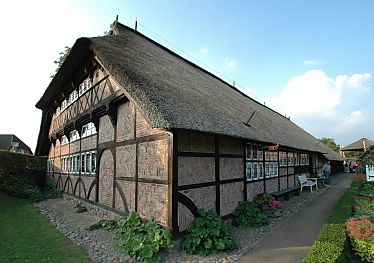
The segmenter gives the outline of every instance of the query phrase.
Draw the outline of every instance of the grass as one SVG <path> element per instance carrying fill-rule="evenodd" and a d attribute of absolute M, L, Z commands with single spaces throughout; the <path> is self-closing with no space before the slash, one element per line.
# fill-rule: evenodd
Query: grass
<path fill-rule="evenodd" d="M 85 250 L 68 239 L 50 223 L 50 221 L 46 218 L 34 207 L 30 201 L 13 197 L 0 193 L 0 262 L 52 262 L 57 263 L 61 262 L 82 263 L 91 262 Z"/>

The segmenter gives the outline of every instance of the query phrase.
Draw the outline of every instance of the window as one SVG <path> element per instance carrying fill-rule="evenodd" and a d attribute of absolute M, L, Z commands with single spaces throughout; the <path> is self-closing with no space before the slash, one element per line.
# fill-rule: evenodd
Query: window
<path fill-rule="evenodd" d="M 285 152 L 280 152 L 279 155 L 279 160 L 280 158 L 279 162 L 281 167 L 287 166 L 287 153 Z"/>
<path fill-rule="evenodd" d="M 294 166 L 294 153 L 290 152 L 287 153 L 288 159 L 288 166 Z"/>
<path fill-rule="evenodd" d="M 96 173 L 96 153 L 93 152 L 91 156 L 91 173 L 94 174 Z"/>
<path fill-rule="evenodd" d="M 60 113 L 60 108 L 59 106 L 56 110 L 56 115 L 57 117 Z"/>
<path fill-rule="evenodd" d="M 83 153 L 81 156 L 81 171 L 82 173 L 86 173 L 86 163 L 85 156 L 87 156 Z"/>
<path fill-rule="evenodd" d="M 251 175 L 252 171 L 252 164 L 251 162 L 247 162 L 246 165 L 246 176 L 247 180 L 250 180 L 248 181 L 252 180 L 252 173 Z"/>
<path fill-rule="evenodd" d="M 65 110 L 67 108 L 68 102 L 66 99 L 62 102 L 61 107 L 61 112 Z"/>
<path fill-rule="evenodd" d="M 79 96 L 81 96 L 83 94 L 92 87 L 92 82 L 90 78 L 87 78 L 87 79 L 83 81 L 79 88 Z"/>
<path fill-rule="evenodd" d="M 85 164 L 86 173 L 91 173 L 91 153 L 86 153 Z"/>
<path fill-rule="evenodd" d="M 73 142 L 79 139 L 79 137 L 80 139 L 79 134 L 77 130 L 74 130 L 70 132 L 70 142 Z"/>
<path fill-rule="evenodd" d="M 96 129 L 95 125 L 91 122 L 87 124 L 83 126 L 82 127 L 82 132 L 81 130 L 82 138 L 89 136 L 93 134 L 96 134 Z"/>
<path fill-rule="evenodd" d="M 64 145 L 69 143 L 69 141 L 66 135 L 63 135 L 61 141 L 61 145 Z"/>
<path fill-rule="evenodd" d="M 75 156 L 76 160 L 76 168 L 75 172 L 78 173 L 79 173 L 80 169 L 80 155 L 77 155 Z"/>

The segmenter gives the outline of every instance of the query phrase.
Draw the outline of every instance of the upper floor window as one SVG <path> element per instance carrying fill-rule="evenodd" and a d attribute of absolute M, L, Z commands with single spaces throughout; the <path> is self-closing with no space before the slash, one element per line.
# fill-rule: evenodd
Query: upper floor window
<path fill-rule="evenodd" d="M 64 135 L 63 137 L 62 135 L 61 144 L 62 145 L 64 145 L 69 143 L 69 141 L 66 135 Z"/>
<path fill-rule="evenodd" d="M 83 81 L 79 88 L 79 96 L 80 96 L 84 93 L 89 89 L 92 87 L 92 82 L 90 78 L 87 78 L 87 79 Z"/>
<path fill-rule="evenodd" d="M 77 130 L 74 130 L 70 132 L 70 142 L 76 141 L 76 140 L 80 139 L 79 135 Z"/>
<path fill-rule="evenodd" d="M 67 108 L 68 102 L 66 99 L 62 102 L 61 107 L 61 111 L 65 110 Z"/>
<path fill-rule="evenodd" d="M 95 125 L 91 122 L 87 124 L 83 126 L 82 125 L 81 135 L 82 133 L 82 138 L 89 136 L 93 134 L 96 134 L 96 129 Z"/>
<path fill-rule="evenodd" d="M 60 113 L 61 112 L 60 107 L 57 107 L 56 111 L 56 115 L 57 117 Z"/>
<path fill-rule="evenodd" d="M 75 89 L 71 94 L 70 92 L 68 104 L 70 105 L 71 104 L 78 99 L 78 93 Z"/>

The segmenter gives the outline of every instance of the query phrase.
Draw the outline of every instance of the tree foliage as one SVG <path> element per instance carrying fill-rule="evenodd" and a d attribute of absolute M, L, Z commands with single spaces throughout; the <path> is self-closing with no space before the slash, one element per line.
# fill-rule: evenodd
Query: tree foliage
<path fill-rule="evenodd" d="M 340 149 L 339 145 L 336 144 L 333 138 L 326 138 L 324 137 L 320 139 L 321 142 L 336 152 L 339 153 Z"/>
<path fill-rule="evenodd" d="M 64 51 L 60 52 L 59 55 L 60 55 L 58 60 L 54 61 L 54 64 L 57 64 L 57 66 L 54 74 L 50 76 L 52 77 L 50 78 L 54 78 L 56 74 L 60 68 L 64 61 L 65 61 L 71 50 L 71 48 L 67 46 L 66 45 Z"/>

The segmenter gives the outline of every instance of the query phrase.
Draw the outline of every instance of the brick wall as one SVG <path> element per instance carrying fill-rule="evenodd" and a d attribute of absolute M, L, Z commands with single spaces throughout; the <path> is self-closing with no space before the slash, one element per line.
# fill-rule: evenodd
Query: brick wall
<path fill-rule="evenodd" d="M 136 183 L 134 182 L 129 181 L 125 181 L 117 179 L 116 182 L 123 192 L 126 200 L 127 206 L 128 212 L 135 211 L 135 187 Z M 120 195 L 118 190 L 116 190 L 116 194 L 115 207 L 116 208 L 122 211 L 125 211 L 125 208 L 123 204 L 123 201 L 120 197 Z"/>
<path fill-rule="evenodd" d="M 116 177 L 135 177 L 136 167 L 136 145 L 134 144 L 132 145 L 124 146 L 116 148 Z"/>
<path fill-rule="evenodd" d="M 287 187 L 287 177 L 281 177 L 280 180 L 280 187 L 281 191 L 282 189 L 286 189 Z"/>
<path fill-rule="evenodd" d="M 99 133 L 98 131 L 99 137 L 99 143 L 102 143 L 112 141 L 114 140 L 114 129 L 110 119 L 108 115 L 103 115 L 105 116 L 100 117 L 99 124 Z"/>
<path fill-rule="evenodd" d="M 153 129 L 151 126 L 139 111 L 137 109 L 136 114 L 136 135 L 138 138 L 150 135 L 161 133 L 165 132 L 164 131 L 160 129 Z"/>
<path fill-rule="evenodd" d="M 149 219 L 154 217 L 157 222 L 164 226 L 168 226 L 168 185 L 155 184 L 149 183 L 139 183 L 138 188 L 138 211 L 141 217 Z"/>
<path fill-rule="evenodd" d="M 220 158 L 220 180 L 224 180 L 238 178 L 242 178 L 244 173 L 244 168 L 243 159 L 241 158 Z"/>
<path fill-rule="evenodd" d="M 134 112 L 135 110 L 131 102 L 126 102 L 118 107 L 117 112 L 118 110 L 117 123 L 117 141 L 123 141 L 127 140 L 134 139 Z"/>
<path fill-rule="evenodd" d="M 113 188 L 113 158 L 112 154 L 110 150 L 105 150 L 102 154 L 101 158 L 100 159 L 99 180 L 99 202 L 106 205 L 110 207 L 112 206 Z"/>
<path fill-rule="evenodd" d="M 274 178 L 270 179 L 267 179 L 266 182 L 266 192 L 269 193 L 276 191 L 278 191 L 278 178 Z"/>
<path fill-rule="evenodd" d="M 72 154 L 79 153 L 80 145 L 80 143 L 78 139 L 77 141 L 71 142 L 70 145 L 70 154 Z"/>
<path fill-rule="evenodd" d="M 233 212 L 238 205 L 238 202 L 244 200 L 244 186 L 243 182 L 237 182 L 235 183 L 231 183 L 220 185 L 220 212 L 221 216 L 224 216 L 229 214 Z"/>
<path fill-rule="evenodd" d="M 89 150 L 95 149 L 97 146 L 97 135 L 91 135 L 91 136 L 81 139 L 81 151 L 83 152 Z"/>
<path fill-rule="evenodd" d="M 53 143 L 51 143 L 49 151 L 48 158 L 54 158 L 54 152 L 55 148 Z"/>
<path fill-rule="evenodd" d="M 214 138 L 213 136 L 209 136 L 196 134 L 186 133 L 181 133 L 178 137 L 178 149 L 179 151 L 188 152 L 193 152 L 210 153 L 214 153 L 215 149 Z"/>
<path fill-rule="evenodd" d="M 160 140 L 148 142 L 141 143 L 138 145 L 139 149 L 138 150 L 139 154 L 138 159 L 139 159 L 138 164 L 138 174 L 139 178 L 158 179 L 167 180 L 168 176 L 167 174 L 168 170 L 167 168 L 168 162 L 168 140 Z"/>
<path fill-rule="evenodd" d="M 211 182 L 215 180 L 215 159 L 212 157 L 178 157 L 178 185 L 186 185 L 207 182 Z"/>
<path fill-rule="evenodd" d="M 178 203 L 178 221 L 179 231 L 183 231 L 187 229 L 191 224 L 193 222 L 194 218 L 193 214 L 189 211 L 189 209 L 182 204 L 180 203 Z"/>
<path fill-rule="evenodd" d="M 232 140 L 224 138 L 220 138 L 219 142 L 220 146 L 219 149 L 220 153 L 225 154 L 230 154 L 243 155 L 243 142 L 239 141 Z"/>
<path fill-rule="evenodd" d="M 263 181 L 257 181 L 259 182 L 247 183 L 247 200 L 253 200 L 253 199 L 256 195 L 264 192 Z"/>

